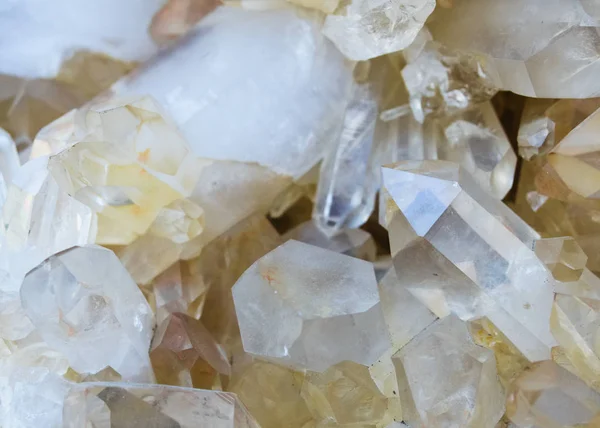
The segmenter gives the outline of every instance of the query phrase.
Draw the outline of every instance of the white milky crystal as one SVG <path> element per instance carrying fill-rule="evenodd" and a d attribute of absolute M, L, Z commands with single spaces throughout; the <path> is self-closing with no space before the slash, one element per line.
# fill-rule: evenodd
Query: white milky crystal
<path fill-rule="evenodd" d="M 148 350 L 154 325 L 153 314 L 142 293 L 112 251 L 93 245 L 75 247 L 52 256 L 27 274 L 21 288 L 21 301 L 27 314 L 45 341 L 68 357 L 71 368 L 81 373 L 95 373 L 109 366 L 116 370 L 125 380 L 150 380 L 152 376 L 149 364 Z"/>
<path fill-rule="evenodd" d="M 532 250 L 537 234 L 506 206 L 486 193 L 474 183 L 473 179 L 455 164 L 443 161 L 405 161 L 383 168 L 385 216 L 390 237 L 394 264 L 400 283 L 439 317 L 454 313 L 466 321 L 486 315 L 529 360 L 547 359 L 555 342 L 550 333 L 549 320 L 552 306 L 554 280 Z"/>
<path fill-rule="evenodd" d="M 122 2 L 118 0 L 107 0 L 99 2 L 81 2 L 77 0 L 59 0 L 49 3 L 43 0 L 5 1 L 0 7 L 0 27 L 3 31 L 0 41 L 0 73 L 29 78 L 50 78 L 55 76 L 63 62 L 76 52 L 84 50 L 103 53 L 122 60 L 141 60 L 147 58 L 157 50 L 146 30 L 153 15 L 162 5 L 162 0 L 149 0 L 141 2 Z"/>
<path fill-rule="evenodd" d="M 331 44 L 321 36 L 316 22 L 299 16 L 292 10 L 257 12 L 221 7 L 203 20 L 185 42 L 149 64 L 133 76 L 115 84 L 115 91 L 142 95 L 149 94 L 158 100 L 175 122 L 198 156 L 231 161 L 256 162 L 281 174 L 299 177 L 317 163 L 323 153 L 324 141 L 340 118 L 351 79 L 351 68 Z"/>
<path fill-rule="evenodd" d="M 373 267 L 368 262 L 291 240 L 267 254 L 253 264 L 240 278 L 233 288 L 233 296 L 245 352 L 294 367 L 322 371 L 343 360 L 348 360 L 369 366 L 390 347 L 390 341 L 382 312 Z"/>
<path fill-rule="evenodd" d="M 393 356 L 398 378 L 403 409 L 404 420 L 412 426 L 421 426 L 433 428 L 459 427 L 474 428 L 493 427 L 500 419 L 504 411 L 504 394 L 497 377 L 496 360 L 492 351 L 474 344 L 471 338 L 466 324 L 454 316 L 449 316 L 434 323 Z"/>
<path fill-rule="evenodd" d="M 45 368 L 39 367 L 20 367 L 12 370 L 7 380 L 0 379 L 0 400 L 1 406 L 0 423 L 3 427 L 18 428 L 32 428 L 36 427 L 53 428 L 63 428 L 63 405 L 64 397 L 68 389 L 68 383 L 60 376 Z"/>
<path fill-rule="evenodd" d="M 365 60 L 401 50 L 410 45 L 435 7 L 435 0 L 379 0 L 375 1 L 363 0 L 353 0 L 346 6 L 341 8 L 334 14 L 327 16 L 323 30 L 324 34 L 335 43 L 342 53 L 352 60 Z"/>
<path fill-rule="evenodd" d="M 64 428 L 78 428 L 90 426 L 98 427 L 102 426 L 119 427 L 194 428 L 198 427 L 223 428 L 260 428 L 233 393 L 158 385 L 149 385 L 125 383 L 84 383 L 71 386 L 65 399 L 64 416 Z"/>
<path fill-rule="evenodd" d="M 15 144 L 8 132 L 0 128 L 0 173 L 6 184 L 8 186 L 12 180 L 20 166 L 19 156 L 18 155 Z"/>

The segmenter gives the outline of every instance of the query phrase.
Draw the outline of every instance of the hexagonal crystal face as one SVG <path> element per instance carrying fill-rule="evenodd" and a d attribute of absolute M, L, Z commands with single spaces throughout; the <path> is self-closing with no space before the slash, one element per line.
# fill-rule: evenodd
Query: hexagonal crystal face
<path fill-rule="evenodd" d="M 321 371 L 338 362 L 348 360 L 367 365 L 372 364 L 391 344 L 383 316 L 373 268 L 371 263 L 291 240 L 256 261 L 241 277 L 233 288 L 233 295 L 244 348 L 249 353 L 295 367 Z"/>
<path fill-rule="evenodd" d="M 152 311 L 139 289 L 112 251 L 93 245 L 83 247 L 75 247 L 50 257 L 26 275 L 21 290 L 21 301 L 26 313 L 44 340 L 67 357 L 72 368 L 81 373 L 95 373 L 109 366 L 115 370 L 126 380 L 152 380 L 148 354 L 154 321 Z"/>

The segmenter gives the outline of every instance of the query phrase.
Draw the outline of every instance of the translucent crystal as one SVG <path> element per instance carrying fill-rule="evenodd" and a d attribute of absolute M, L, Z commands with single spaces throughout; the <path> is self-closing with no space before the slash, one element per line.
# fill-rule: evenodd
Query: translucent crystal
<path fill-rule="evenodd" d="M 410 102 L 413 113 L 418 121 L 422 122 L 427 115 L 437 116 L 447 114 L 453 114 L 481 102 L 488 101 L 497 91 L 492 70 L 487 70 L 488 66 L 481 58 L 474 54 L 449 49 L 433 41 L 429 41 L 424 46 L 417 57 L 408 63 L 402 70 L 402 75 L 410 96 Z"/>
<path fill-rule="evenodd" d="M 339 233 L 330 237 L 325 234 L 313 221 L 309 221 L 300 224 L 288 232 L 283 237 L 284 241 L 291 239 L 322 248 L 365 260 L 374 261 L 376 254 L 376 247 L 372 236 L 367 232 L 361 229 L 345 229 Z"/>
<path fill-rule="evenodd" d="M 372 265 L 364 261 L 291 240 L 256 261 L 241 277 L 232 290 L 244 348 L 246 352 L 298 368 L 306 368 L 319 372 L 343 360 L 353 361 L 365 365 L 370 365 L 391 345 L 379 301 L 379 296 Z"/>
<path fill-rule="evenodd" d="M 95 240 L 95 216 L 89 208 L 72 198 L 59 187 L 47 170 L 48 158 L 40 158 L 26 164 L 18 170 L 8 190 L 8 195 L 2 211 L 2 215 L 5 228 L 5 247 L 10 263 L 10 270 L 14 277 L 22 277 L 29 270 L 51 255 L 75 245 L 84 245 Z"/>
<path fill-rule="evenodd" d="M 477 186 L 470 177 L 455 164 L 443 161 L 404 161 L 383 169 L 385 219 L 390 235 L 392 254 L 400 283 L 439 317 L 454 313 L 465 321 L 485 316 L 529 359 L 535 361 L 549 358 L 551 348 L 555 342 L 551 335 L 548 322 L 552 306 L 554 280 L 532 250 L 537 234 L 507 207 Z"/>
<path fill-rule="evenodd" d="M 449 316 L 435 322 L 399 351 L 393 358 L 397 373 L 401 399 L 403 404 L 404 420 L 412 426 L 443 427 L 455 426 L 466 427 L 493 427 L 500 419 L 504 411 L 504 394 L 497 377 L 495 356 L 492 351 L 474 344 L 471 338 L 466 324 L 454 316 Z"/>
<path fill-rule="evenodd" d="M 423 25 L 425 21 L 435 8 L 435 0 L 387 0 L 376 2 L 371 2 L 367 0 L 352 0 L 349 4 L 339 9 L 333 14 L 326 17 L 323 32 L 338 48 L 347 58 L 354 60 L 365 60 L 401 50 L 410 45 Z"/>
<path fill-rule="evenodd" d="M 127 380 L 148 380 L 152 379 L 148 353 L 154 322 L 152 312 L 138 288 L 111 250 L 92 245 L 83 247 L 75 247 L 52 256 L 28 273 L 21 288 L 21 297 L 23 308 L 45 341 L 67 357 L 72 368 L 81 373 L 95 373 L 110 365 Z"/>
<path fill-rule="evenodd" d="M 574 427 L 591 428 L 597 426 L 600 422 L 600 394 L 592 390 L 581 380 L 553 362 L 545 361 L 537 364 L 529 370 L 524 372 L 513 384 L 508 392 L 507 403 L 507 414 L 511 421 L 519 427 Z"/>
<path fill-rule="evenodd" d="M 182 253 L 182 249 L 181 245 L 175 244 L 172 240 L 162 237 L 147 234 L 138 238 L 129 245 L 111 247 L 132 278 L 137 284 L 144 285 L 148 285 L 155 278 L 169 267 L 180 259 Z"/>
<path fill-rule="evenodd" d="M 228 390 L 235 393 L 260 424 L 261 428 L 280 428 L 284 426 L 303 428 L 308 423 L 313 420 L 306 403 L 300 394 L 304 380 L 304 374 L 279 365 L 259 360 L 255 360 L 245 367 L 242 372 L 234 376 Z"/>
<path fill-rule="evenodd" d="M 476 344 L 492 350 L 496 359 L 496 365 L 499 379 L 504 388 L 508 387 L 524 370 L 528 368 L 531 364 L 513 344 L 486 318 L 483 318 L 469 323 L 469 326 L 473 340 Z"/>
<path fill-rule="evenodd" d="M 130 243 L 137 237 L 147 232 L 159 215 L 167 216 L 164 210 L 170 204 L 189 195 L 195 186 L 203 163 L 192 154 L 187 144 L 176 128 L 165 120 L 155 102 L 149 98 L 132 100 L 111 100 L 104 104 L 89 106 L 80 112 L 81 122 L 75 121 L 67 148 L 50 158 L 48 167 L 61 187 L 76 198 L 92 208 L 98 213 L 98 231 L 96 242 L 103 244 L 121 245 Z M 178 229 L 186 227 L 170 224 L 171 230 L 159 227 L 161 235 L 175 233 L 174 240 L 180 240 Z"/>
<path fill-rule="evenodd" d="M 439 144 L 437 154 L 439 159 L 451 161 L 458 163 L 469 173 L 482 188 L 498 199 L 502 199 L 512 187 L 516 165 L 516 156 L 491 103 L 486 102 L 451 117 L 442 122 L 443 133 L 445 140 Z"/>
<path fill-rule="evenodd" d="M 150 353 L 150 357 L 157 382 L 161 384 L 208 389 L 221 385 L 220 375 L 228 376 L 230 372 L 230 365 L 224 353 L 200 321 L 182 313 L 174 313 L 164 320 L 155 332 Z"/>
<path fill-rule="evenodd" d="M 597 163 L 597 156 L 600 146 L 590 136 L 598 132 L 600 128 L 600 108 L 591 114 L 563 138 L 547 157 L 548 163 L 542 172 L 546 176 L 536 178 L 544 182 L 545 195 L 568 201 L 574 195 L 585 198 L 596 199 L 600 198 L 600 188 L 597 183 L 600 178 L 600 170 Z M 538 187 L 541 185 L 538 180 Z M 550 185 L 553 189 L 548 188 Z"/>
<path fill-rule="evenodd" d="M 257 12 L 222 6 L 203 19 L 187 41 L 146 66 L 135 75 L 118 83 L 114 88 L 116 92 L 142 95 L 149 94 L 159 101 L 190 143 L 196 155 L 208 158 L 232 161 L 255 162 L 278 173 L 298 178 L 313 167 L 321 158 L 324 148 L 323 141 L 338 124 L 351 79 L 351 67 L 328 41 L 324 40 L 317 22 L 297 15 L 293 9 Z M 231 119 L 235 118 L 236 126 L 231 126 Z M 252 99 L 252 108 L 247 107 Z"/>
<path fill-rule="evenodd" d="M 436 320 L 436 316 L 407 290 L 407 288 L 402 286 L 399 281 L 395 269 L 390 269 L 379 282 L 379 290 L 381 298 L 381 303 L 385 319 L 392 339 L 393 349 L 399 350 L 420 332 Z"/>
<path fill-rule="evenodd" d="M 487 56 L 487 61 L 497 70 L 501 89 L 532 97 L 551 98 L 586 98 L 597 95 L 600 90 L 600 84 L 595 77 L 598 73 L 600 52 L 598 48 L 598 20 L 588 14 L 580 1 L 562 0 L 531 0 L 526 7 L 518 0 L 498 2 L 494 0 L 462 0 L 451 2 L 451 7 L 438 7 L 427 22 L 434 39 L 456 49 L 474 51 Z M 575 53 L 571 50 L 573 46 L 579 46 Z"/>
<path fill-rule="evenodd" d="M 16 174 L 20 166 L 20 161 L 15 144 L 10 135 L 0 127 L 0 174 L 5 184 L 8 185 Z"/>
<path fill-rule="evenodd" d="M 218 428 L 260 428 L 233 393 L 157 385 L 148 385 L 125 383 L 84 383 L 71 386 L 66 397 L 63 414 L 64 420 L 64 427 L 75 428 L 86 426 L 100 426 L 107 424 L 112 427 L 173 427 L 190 428 L 203 426 Z"/>
<path fill-rule="evenodd" d="M 46 368 L 36 367 L 19 368 L 11 372 L 7 384 L 0 386 L 1 409 L 0 420 L 1 426 L 20 428 L 38 427 L 59 428 L 63 427 L 63 417 L 62 413 L 64 396 L 68 389 L 68 383 L 59 376 Z"/>
<path fill-rule="evenodd" d="M 374 89 L 367 84 L 355 84 L 337 139 L 330 143 L 330 151 L 326 154 L 321 167 L 313 216 L 319 227 L 329 234 L 334 234 L 344 227 L 357 228 L 366 221 L 373 209 L 379 176 L 376 169 L 371 166 L 371 159 L 374 146 L 374 136 L 378 107 Z"/>
<path fill-rule="evenodd" d="M 553 147 L 555 140 L 554 136 L 555 124 L 553 120 L 548 116 L 547 111 L 553 103 L 553 100 L 541 99 L 528 99 L 525 103 L 517 138 L 519 149 L 519 155 L 528 160 L 535 156 L 545 154 Z"/>
<path fill-rule="evenodd" d="M 229 356 L 232 352 L 232 348 L 237 347 L 240 340 L 240 335 L 232 293 L 232 287 L 244 272 L 248 268 L 257 260 L 276 247 L 281 243 L 279 236 L 273 227 L 265 217 L 260 215 L 255 215 L 241 222 L 205 247 L 198 257 L 187 262 L 190 274 L 196 277 L 196 281 L 207 290 L 204 305 L 201 314 L 201 320 L 219 344 L 224 347 Z"/>
<path fill-rule="evenodd" d="M 277 174 L 264 167 L 251 163 L 216 161 L 202 169 L 198 182 L 189 199 L 198 206 L 202 207 L 204 214 L 204 229 L 200 235 L 183 246 L 182 258 L 189 259 L 197 257 L 205 246 L 248 218 L 256 214 L 268 212 L 274 200 L 292 184 L 292 179 Z"/>
<path fill-rule="evenodd" d="M 367 367 L 352 362 L 346 361 L 331 367 L 323 373 L 308 372 L 302 385 L 302 395 L 317 424 L 327 425 L 346 426 L 360 425 L 365 426 L 374 426 L 380 423 L 385 419 L 388 405 L 388 399 L 379 390 L 371 378 Z"/>

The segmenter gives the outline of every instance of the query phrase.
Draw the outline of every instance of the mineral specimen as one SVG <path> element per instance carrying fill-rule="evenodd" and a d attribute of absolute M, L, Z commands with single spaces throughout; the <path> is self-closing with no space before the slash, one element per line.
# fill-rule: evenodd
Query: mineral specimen
<path fill-rule="evenodd" d="M 519 427 L 574 427 L 591 428 L 597 426 L 600 422 L 600 395 L 589 388 L 578 378 L 551 361 L 544 361 L 537 364 L 529 370 L 524 372 L 513 384 L 508 394 L 507 401 L 507 414 L 511 421 Z"/>
<path fill-rule="evenodd" d="M 401 399 L 403 404 L 404 420 L 412 426 L 440 427 L 493 427 L 500 419 L 504 411 L 504 396 L 502 388 L 497 378 L 495 358 L 493 352 L 474 344 L 469 335 L 467 325 L 456 317 L 451 315 L 434 323 L 398 352 L 393 358 L 397 373 Z"/>
<path fill-rule="evenodd" d="M 164 320 L 155 333 L 150 354 L 153 369 L 158 383 L 177 386 L 192 387 L 203 389 L 218 389 L 213 386 L 221 386 L 222 382 L 220 375 L 228 376 L 230 372 L 230 366 L 224 353 L 200 321 L 181 313 L 174 313 Z"/>
<path fill-rule="evenodd" d="M 353 425 L 374 426 L 385 420 L 388 404 L 388 399 L 379 390 L 371 378 L 367 367 L 352 362 L 346 361 L 331 367 L 323 373 L 308 372 L 303 383 L 301 393 L 313 417 L 318 425 L 353 426 Z"/>
<path fill-rule="evenodd" d="M 301 394 L 301 390 L 304 380 L 304 374 L 279 365 L 259 360 L 255 360 L 244 367 L 238 375 L 234 374 L 229 390 L 235 393 L 260 424 L 261 428 L 279 428 L 283 426 L 296 427 L 303 427 L 313 419 Z"/>
<path fill-rule="evenodd" d="M 373 267 L 367 262 L 291 240 L 287 242 L 258 260 L 244 273 L 233 288 L 233 295 L 243 343 L 246 352 L 291 366 L 320 372 L 341 361 L 348 360 L 367 365 L 372 364 L 391 345 L 381 309 Z"/>
<path fill-rule="evenodd" d="M 319 227 L 328 234 L 332 235 L 344 228 L 356 228 L 364 223 L 372 211 L 375 201 L 375 196 L 379 183 L 377 169 L 372 167 L 373 157 L 375 125 L 378 113 L 376 94 L 373 88 L 366 84 L 355 84 L 341 127 L 338 131 L 337 141 L 330 142 L 331 151 L 325 155 L 321 168 L 313 216 Z"/>
<path fill-rule="evenodd" d="M 375 2 L 371 2 L 367 0 L 352 0 L 344 7 L 339 8 L 334 14 L 327 16 L 323 29 L 323 33 L 332 40 L 344 55 L 353 60 L 365 60 L 400 50 L 411 44 L 427 18 L 435 8 L 435 0 L 386 0 Z"/>
<path fill-rule="evenodd" d="M 126 380 L 152 380 L 152 375 L 148 354 L 154 321 L 152 312 L 141 292 L 111 250 L 92 245 L 83 247 L 75 247 L 52 256 L 28 273 L 21 288 L 21 300 L 26 313 L 44 340 L 67 357 L 72 368 L 81 373 L 95 373 L 108 366 L 112 367 Z"/>
<path fill-rule="evenodd" d="M 351 68 L 335 48 L 320 35 L 318 24 L 315 20 L 300 17 L 290 10 L 257 12 L 221 7 L 201 21 L 190 38 L 158 60 L 150 63 L 137 73 L 115 85 L 114 91 L 122 93 L 153 96 L 173 119 L 198 156 L 229 161 L 255 162 L 278 173 L 299 178 L 320 160 L 325 148 L 323 141 L 337 127 L 351 82 Z M 248 108 L 248 100 L 252 100 L 252 108 Z M 231 126 L 232 117 L 237 124 Z"/>
<path fill-rule="evenodd" d="M 487 101 L 497 92 L 491 71 L 486 70 L 486 64 L 475 55 L 454 51 L 429 40 L 420 51 L 418 55 L 402 69 L 402 75 L 410 96 L 410 103 L 414 116 L 421 123 L 427 115 L 437 116 L 447 114 L 453 114 L 479 103 Z"/>
<path fill-rule="evenodd" d="M 83 383 L 71 386 L 65 399 L 63 415 L 64 427 L 73 428 L 88 426 L 100 426 L 105 423 L 114 428 L 137 427 L 172 427 L 191 428 L 195 427 L 228 428 L 260 428 L 240 403 L 236 396 L 230 393 L 186 388 L 124 383 Z"/>
<path fill-rule="evenodd" d="M 550 333 L 548 322 L 552 306 L 553 292 L 553 279 L 531 249 L 537 234 L 503 204 L 488 195 L 473 182 L 472 178 L 455 164 L 443 161 L 405 161 L 383 169 L 385 203 L 382 207 L 389 232 L 394 263 L 400 283 L 439 317 L 454 313 L 464 320 L 487 316 L 527 358 L 535 361 L 549 358 L 551 346 L 555 343 Z"/>
<path fill-rule="evenodd" d="M 588 98 L 600 93 L 600 84 L 595 78 L 600 65 L 598 43 L 598 15 L 590 14 L 582 5 L 589 2 L 565 0 L 530 0 L 524 8 L 522 0 L 511 0 L 500 2 L 493 0 L 462 0 L 450 2 L 449 7 L 437 7 L 427 25 L 434 39 L 456 49 L 478 52 L 486 57 L 498 74 L 501 89 L 508 90 L 531 97 L 550 98 Z M 578 46 L 577 51 L 571 51 L 570 46 Z"/>
<path fill-rule="evenodd" d="M 192 155 L 189 147 L 177 130 L 161 115 L 161 111 L 151 98 L 143 98 L 129 101 L 112 99 L 99 105 L 89 106 L 81 111 L 82 121 L 75 123 L 65 149 L 50 158 L 48 167 L 61 187 L 73 196 L 96 211 L 98 215 L 98 226 L 97 243 L 117 245 L 129 244 L 152 228 L 159 231 L 159 236 L 172 236 L 175 241 L 188 240 L 190 232 L 193 236 L 201 226 L 197 224 L 192 231 L 186 230 L 186 224 L 197 222 L 201 211 L 194 207 L 192 215 L 185 215 L 191 204 L 177 205 L 176 201 L 189 196 L 195 185 L 203 165 L 202 161 Z M 171 216 L 183 217 L 181 226 L 170 223 L 168 228 L 152 224 L 157 220 L 160 224 L 162 217 L 170 215 L 165 210 L 174 212 Z M 161 143 L 166 139 L 170 142 L 168 147 Z M 186 236 L 180 237 L 180 228 Z"/>

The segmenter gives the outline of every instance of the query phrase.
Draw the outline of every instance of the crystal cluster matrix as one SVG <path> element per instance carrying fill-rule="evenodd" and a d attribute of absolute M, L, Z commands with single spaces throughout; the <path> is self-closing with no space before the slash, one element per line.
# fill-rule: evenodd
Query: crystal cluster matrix
<path fill-rule="evenodd" d="M 164 0 L 83 2 L 76 0 L 0 2 L 0 428 L 600 428 L 600 85 L 600 2 L 593 0 Z"/>

